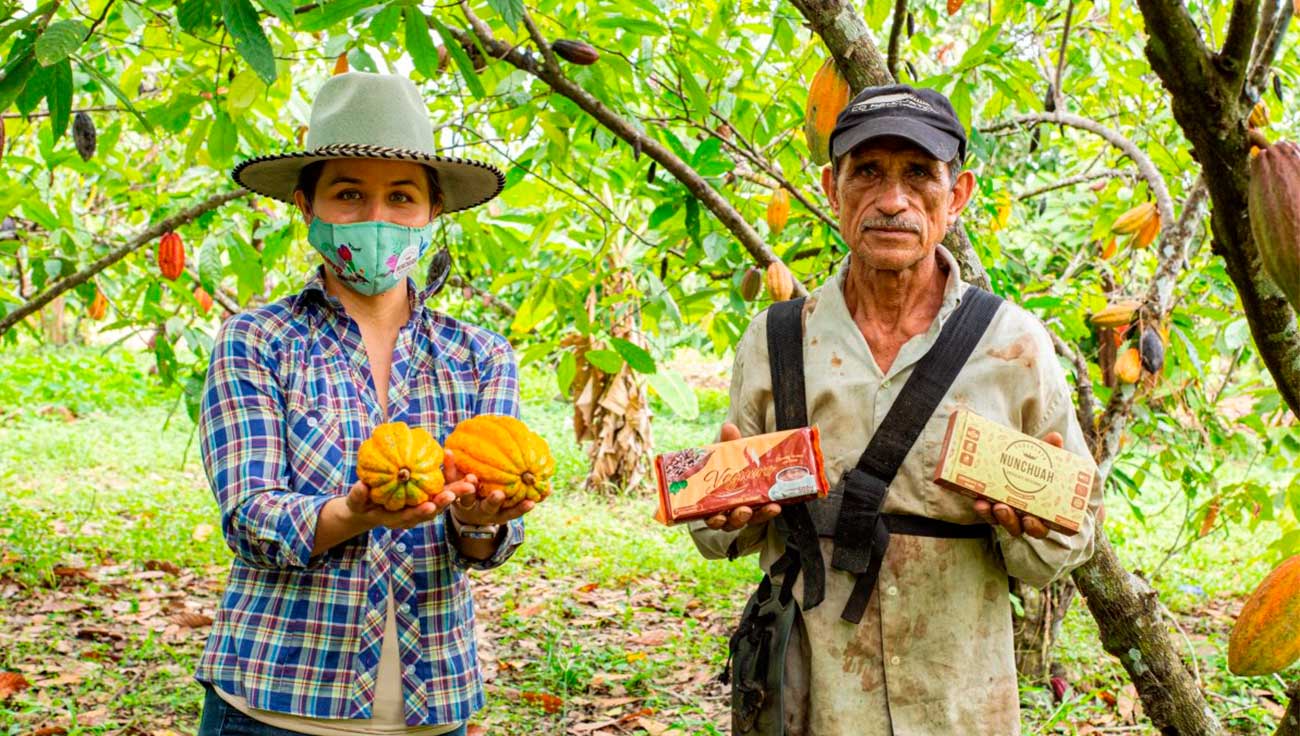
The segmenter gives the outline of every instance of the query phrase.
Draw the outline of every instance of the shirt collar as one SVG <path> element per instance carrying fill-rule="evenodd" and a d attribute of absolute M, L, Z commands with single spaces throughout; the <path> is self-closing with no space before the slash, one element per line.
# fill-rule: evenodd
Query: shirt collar
<path fill-rule="evenodd" d="M 313 302 L 321 302 L 331 309 L 339 312 L 343 312 L 343 305 L 338 299 L 327 292 L 324 274 L 325 265 L 321 264 L 309 272 L 300 291 L 294 296 L 294 307 L 300 309 Z M 418 289 L 413 278 L 407 276 L 406 285 L 411 316 L 410 322 L 420 319 L 426 300 L 432 296 L 432 288 L 428 287 Z"/>
<path fill-rule="evenodd" d="M 934 331 L 941 327 L 948 317 L 959 305 L 967 285 L 961 277 L 959 264 L 949 251 L 941 244 L 936 246 L 936 258 L 948 269 L 941 308 L 930 330 Z M 842 261 L 835 275 L 827 285 L 834 288 L 822 288 L 818 299 L 830 299 L 838 302 L 842 311 L 847 314 L 852 313 L 844 299 L 844 286 L 852 256 L 846 256 Z"/>

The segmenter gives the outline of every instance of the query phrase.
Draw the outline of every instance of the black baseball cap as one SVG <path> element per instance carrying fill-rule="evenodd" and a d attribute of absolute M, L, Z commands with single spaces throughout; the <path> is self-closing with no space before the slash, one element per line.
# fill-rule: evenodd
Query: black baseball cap
<path fill-rule="evenodd" d="M 916 144 L 940 161 L 964 160 L 966 151 L 966 134 L 947 96 L 933 90 L 900 84 L 864 88 L 841 112 L 830 137 L 829 147 L 833 160 L 837 160 L 863 142 L 877 137 L 892 136 L 903 138 Z"/>

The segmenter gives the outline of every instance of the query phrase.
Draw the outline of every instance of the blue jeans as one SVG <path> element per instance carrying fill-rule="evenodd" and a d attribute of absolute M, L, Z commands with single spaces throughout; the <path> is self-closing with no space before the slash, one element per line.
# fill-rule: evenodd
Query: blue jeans
<path fill-rule="evenodd" d="M 225 702 L 209 684 L 204 684 L 206 695 L 197 736 L 302 736 L 297 732 L 291 731 L 266 724 L 249 717 Z M 457 730 L 448 733 L 447 736 L 466 736 L 466 726 L 462 724 Z"/>

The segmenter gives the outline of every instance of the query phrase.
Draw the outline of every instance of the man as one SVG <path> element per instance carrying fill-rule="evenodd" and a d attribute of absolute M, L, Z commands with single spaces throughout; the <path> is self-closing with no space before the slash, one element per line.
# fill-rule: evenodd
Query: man
<path fill-rule="evenodd" d="M 705 557 L 718 558 L 758 552 L 775 585 L 795 574 L 792 599 L 802 609 L 784 660 L 785 733 L 824 736 L 876 734 L 1019 734 L 1018 699 L 1007 576 L 1042 587 L 1090 558 L 1102 492 L 1094 486 L 1082 531 L 1068 538 L 1002 504 L 979 503 L 936 485 L 932 478 L 950 414 L 960 407 L 1090 458 L 1073 406 L 1069 387 L 1045 327 L 1022 308 L 993 300 L 987 326 L 934 409 L 905 453 L 878 511 L 915 522 L 920 531 L 887 534 L 874 585 L 863 591 L 857 612 L 853 611 L 854 588 L 862 577 L 833 563 L 838 542 L 872 538 L 874 528 L 854 529 L 842 510 L 833 540 L 820 519 L 809 556 L 821 548 L 818 568 L 776 565 L 786 553 L 796 507 L 742 508 L 692 524 L 692 536 Z M 933 91 L 895 85 L 865 89 L 840 115 L 830 140 L 832 164 L 822 172 L 822 185 L 851 254 L 839 271 L 809 297 L 801 309 L 806 423 L 819 425 L 832 497 L 806 505 L 809 510 L 833 508 L 845 498 L 842 479 L 853 469 L 915 369 L 965 302 L 991 302 L 961 280 L 957 264 L 940 242 L 976 188 L 974 174 L 961 170 L 967 139 L 948 99 Z M 724 440 L 778 429 L 767 334 L 770 310 L 755 318 L 737 347 Z M 824 599 L 810 608 L 804 579 L 824 569 Z M 798 386 L 781 385 L 775 393 L 782 396 Z"/>

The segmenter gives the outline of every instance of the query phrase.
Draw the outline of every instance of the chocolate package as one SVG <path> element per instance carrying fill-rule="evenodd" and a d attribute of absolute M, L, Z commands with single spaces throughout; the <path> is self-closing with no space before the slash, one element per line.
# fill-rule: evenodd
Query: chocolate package
<path fill-rule="evenodd" d="M 658 483 L 659 503 L 656 519 L 669 525 L 688 520 L 707 517 L 743 506 L 760 506 L 769 503 L 788 503 L 827 496 L 828 488 L 817 427 L 770 433 L 657 455 L 654 464 Z"/>
<path fill-rule="evenodd" d="M 935 477 L 939 485 L 973 498 L 1003 503 L 1040 519 L 1049 528 L 1070 536 L 1077 533 L 1086 513 L 1096 470 L 1091 460 L 986 419 L 968 410 L 958 410 L 951 415 Z"/>

